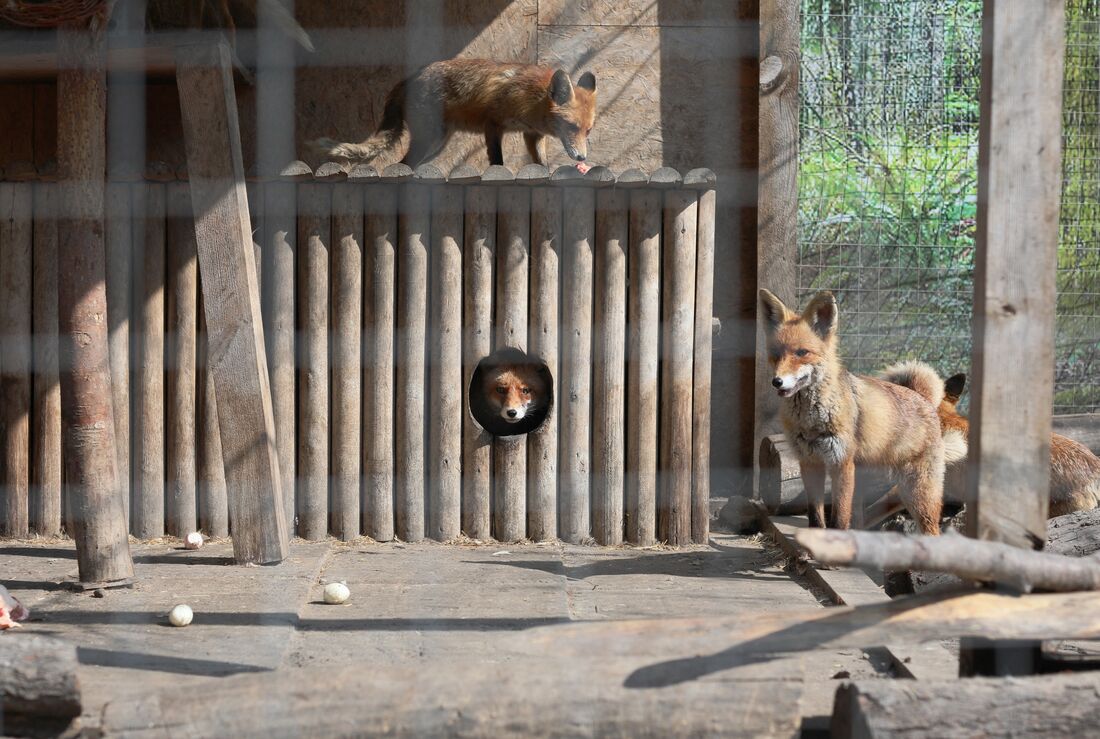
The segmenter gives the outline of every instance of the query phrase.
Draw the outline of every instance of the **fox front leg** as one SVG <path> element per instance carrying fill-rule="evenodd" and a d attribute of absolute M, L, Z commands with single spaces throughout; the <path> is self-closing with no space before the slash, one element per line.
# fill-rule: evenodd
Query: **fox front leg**
<path fill-rule="evenodd" d="M 502 146 L 503 132 L 499 127 L 490 125 L 485 130 L 485 139 L 488 157 L 490 165 L 503 165 L 503 155 Z"/>
<path fill-rule="evenodd" d="M 524 133 L 524 141 L 528 152 L 534 164 L 545 165 L 545 160 L 542 151 L 542 143 L 544 138 L 541 134 L 529 132 Z"/>

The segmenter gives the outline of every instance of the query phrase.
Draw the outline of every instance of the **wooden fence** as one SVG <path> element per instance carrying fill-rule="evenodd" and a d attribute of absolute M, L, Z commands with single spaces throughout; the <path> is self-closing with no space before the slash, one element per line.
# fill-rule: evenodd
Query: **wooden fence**
<path fill-rule="evenodd" d="M 611 173 L 601 166 L 582 176 L 574 169 L 492 167 L 482 175 L 463 165 L 446 177 L 433 166 L 343 169 L 327 163 L 314 172 L 297 162 L 278 179 L 248 183 L 284 501 L 293 532 L 304 538 L 454 539 L 461 534 L 478 539 L 595 541 L 602 544 L 706 541 L 709 516 L 710 372 L 714 226 L 714 175 L 708 170 Z M 213 387 L 210 381 L 187 175 L 151 165 L 141 180 L 108 184 L 106 214 L 108 316 L 119 468 L 127 490 L 129 529 L 137 537 L 181 536 L 196 529 L 225 537 L 231 524 Z M 0 393 L 3 427 L 0 535 L 57 534 L 73 514 L 64 503 L 57 342 L 57 220 L 65 214 L 47 177 L 0 182 Z M 468 413 L 468 381 L 481 358 L 506 345 L 544 361 L 555 381 L 555 406 L 543 427 L 523 437 L 490 437 Z"/>

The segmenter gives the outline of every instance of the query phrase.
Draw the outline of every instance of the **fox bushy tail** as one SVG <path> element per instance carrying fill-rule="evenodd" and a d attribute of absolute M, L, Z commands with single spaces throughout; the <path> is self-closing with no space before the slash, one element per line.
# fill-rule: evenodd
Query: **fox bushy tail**
<path fill-rule="evenodd" d="M 387 97 L 381 121 L 376 131 L 367 139 L 359 143 L 339 142 L 329 138 L 321 138 L 312 142 L 312 147 L 325 157 L 331 159 L 345 159 L 354 161 L 367 162 L 397 146 L 405 127 L 404 115 L 406 83 L 402 82 L 393 89 Z"/>
<path fill-rule="evenodd" d="M 907 361 L 890 366 L 883 370 L 881 377 L 886 381 L 909 388 L 922 396 L 934 406 L 938 406 L 945 396 L 944 382 L 934 368 L 925 363 L 917 361 Z"/>

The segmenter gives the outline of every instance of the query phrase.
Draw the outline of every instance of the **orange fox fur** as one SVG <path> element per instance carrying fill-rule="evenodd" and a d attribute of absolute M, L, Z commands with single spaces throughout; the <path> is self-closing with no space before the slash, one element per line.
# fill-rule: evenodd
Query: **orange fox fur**
<path fill-rule="evenodd" d="M 506 422 L 512 424 L 519 423 L 529 414 L 546 403 L 547 391 L 543 378 L 535 366 L 522 364 L 502 364 L 483 374 L 483 396 L 493 412 Z"/>
<path fill-rule="evenodd" d="M 775 373 L 772 382 L 781 399 L 781 415 L 787 438 L 797 451 L 813 523 L 823 527 L 825 476 L 830 475 L 833 494 L 833 526 L 846 529 L 851 525 L 856 466 L 890 468 L 898 482 L 896 491 L 925 534 L 939 534 L 945 449 L 935 409 L 943 396 L 943 385 L 935 374 L 916 391 L 873 378 L 851 374 L 844 368 L 837 350 L 838 305 L 830 292 L 819 292 L 800 315 L 790 310 L 772 292 L 759 291 L 766 328 L 767 352 Z"/>
<path fill-rule="evenodd" d="M 543 136 L 551 136 L 560 140 L 568 156 L 581 163 L 587 158 L 587 139 L 595 119 L 595 76 L 590 72 L 583 74 L 574 86 L 564 70 L 545 66 L 470 59 L 455 59 L 430 64 L 392 89 L 387 98 L 379 127 L 373 135 L 361 143 L 341 143 L 325 138 L 313 142 L 314 148 L 331 158 L 368 161 L 396 147 L 404 130 L 408 129 L 410 141 L 404 162 L 414 167 L 438 154 L 454 130 L 484 132 L 490 165 L 503 165 L 502 138 L 505 132 L 522 131 L 528 152 L 535 163 L 544 163 L 540 148 Z"/>
<path fill-rule="evenodd" d="M 1082 444 L 1054 432 L 1051 436 L 1051 465 L 1049 495 L 1049 517 L 1064 515 L 1075 511 L 1095 508 L 1100 502 L 1100 459 Z M 957 412 L 957 404 L 965 386 L 966 374 L 958 373 L 947 380 L 944 400 L 939 404 L 938 413 L 946 444 L 950 447 L 949 436 L 961 438 L 961 455 L 949 459 L 945 479 L 945 497 L 954 502 L 961 503 L 965 500 L 967 442 L 969 430 L 969 420 Z M 906 379 L 886 370 L 887 379 L 908 386 Z"/>

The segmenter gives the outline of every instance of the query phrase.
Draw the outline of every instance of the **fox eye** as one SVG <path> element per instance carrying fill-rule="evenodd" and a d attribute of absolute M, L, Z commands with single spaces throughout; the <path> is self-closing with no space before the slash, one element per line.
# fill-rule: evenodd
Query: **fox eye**
<path fill-rule="evenodd" d="M 496 392 L 501 395 L 505 395 L 507 392 L 507 388 L 505 387 L 496 387 Z"/>
<path fill-rule="evenodd" d="M 803 357 L 809 354 L 808 350 L 803 348 L 799 348 L 801 349 L 796 350 L 795 354 L 800 357 Z"/>
<path fill-rule="evenodd" d="M 580 126 L 576 124 L 570 123 L 568 126 L 569 131 L 573 133 L 578 133 L 580 130 Z"/>
<path fill-rule="evenodd" d="M 529 395 L 531 391 L 529 387 L 524 387 L 521 389 L 523 394 L 528 395 Z"/>

